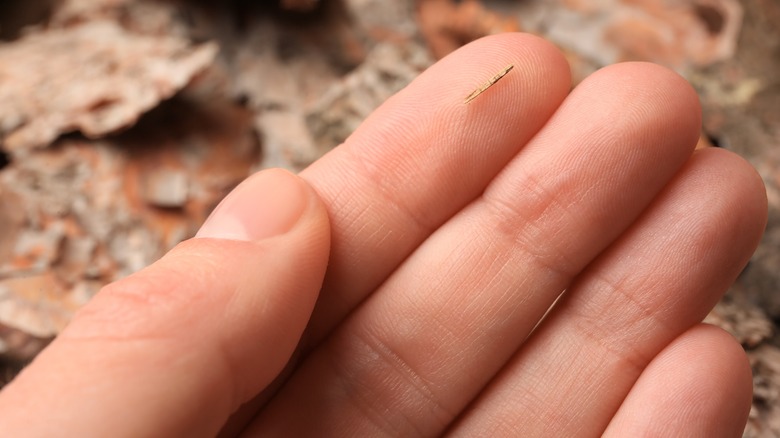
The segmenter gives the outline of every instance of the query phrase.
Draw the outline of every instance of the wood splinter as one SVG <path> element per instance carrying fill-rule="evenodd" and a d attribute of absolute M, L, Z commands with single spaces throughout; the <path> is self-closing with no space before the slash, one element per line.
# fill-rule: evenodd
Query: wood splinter
<path fill-rule="evenodd" d="M 506 75 L 512 70 L 514 66 L 510 64 L 488 80 L 488 81 L 481 85 L 465 98 L 464 105 L 469 103 L 476 98 Z"/>

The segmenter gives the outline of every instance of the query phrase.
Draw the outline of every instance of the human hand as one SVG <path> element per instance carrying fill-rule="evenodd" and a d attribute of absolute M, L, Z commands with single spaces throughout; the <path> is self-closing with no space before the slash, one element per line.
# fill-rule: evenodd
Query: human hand
<path fill-rule="evenodd" d="M 762 181 L 747 163 L 724 149 L 693 150 L 700 129 L 700 110 L 695 92 L 676 74 L 650 64 L 620 64 L 598 71 L 569 94 L 569 69 L 561 54 L 548 43 L 528 35 L 506 34 L 481 39 L 445 58 L 375 112 L 348 141 L 296 177 L 279 170 L 264 171 L 248 179 L 223 202 L 195 238 L 183 243 L 154 265 L 101 291 L 46 350 L 0 394 L 0 436 L 200 436 L 246 434 L 269 436 L 627 436 L 740 436 L 752 398 L 750 369 L 740 345 L 722 330 L 699 323 L 749 259 L 764 227 L 766 202 Z M 510 63 L 514 70 L 467 106 L 463 97 Z"/>

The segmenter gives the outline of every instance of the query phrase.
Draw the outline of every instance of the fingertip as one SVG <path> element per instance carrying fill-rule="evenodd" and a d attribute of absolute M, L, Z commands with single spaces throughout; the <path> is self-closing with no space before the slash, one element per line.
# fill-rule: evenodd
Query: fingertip
<path fill-rule="evenodd" d="M 399 106 L 408 107 L 403 112 L 417 119 L 424 113 L 437 114 L 443 125 L 447 123 L 447 119 L 459 119 L 469 114 L 468 124 L 473 126 L 490 125 L 492 119 L 503 119 L 499 114 L 514 114 L 517 120 L 525 120 L 532 125 L 542 122 L 550 115 L 568 93 L 571 87 L 571 73 L 569 65 L 562 52 L 550 42 L 530 34 L 513 32 L 486 36 L 461 47 L 430 67 L 399 94 L 391 99 Z M 466 97 L 508 66 L 512 66 L 512 70 L 501 81 L 468 104 L 463 104 Z"/>
<path fill-rule="evenodd" d="M 752 372 L 746 354 L 738 342 L 729 334 L 720 328 L 706 324 L 698 324 L 676 339 L 654 359 L 644 371 L 605 432 L 603 436 L 677 436 L 732 437 L 741 436 L 750 411 L 752 396 Z"/>
<path fill-rule="evenodd" d="M 607 66 L 597 71 L 587 78 L 577 87 L 582 90 L 597 89 L 602 95 L 621 94 L 626 104 L 622 110 L 614 115 L 616 122 L 625 121 L 639 129 L 650 129 L 664 133 L 667 141 L 681 151 L 688 155 L 692 153 L 699 138 L 702 120 L 701 105 L 697 93 L 688 81 L 673 70 L 656 64 L 645 62 L 626 62 Z M 666 145 L 661 142 L 658 146 L 662 152 Z"/>
<path fill-rule="evenodd" d="M 571 84 L 571 72 L 570 67 L 562 52 L 555 45 L 540 37 L 525 33 L 512 32 L 487 36 L 471 42 L 441 61 L 439 68 L 451 70 L 457 69 L 463 77 L 461 93 L 464 98 L 484 84 L 489 79 L 511 65 L 512 69 L 502 80 L 503 91 L 499 93 L 491 91 L 492 97 L 475 98 L 466 109 L 489 112 L 495 109 L 494 105 L 506 111 L 512 111 L 516 108 L 535 105 L 546 106 L 544 102 L 549 102 L 557 106 L 569 91 Z M 490 105 L 480 105 L 480 101 L 490 101 Z"/>
<path fill-rule="evenodd" d="M 634 89 L 637 98 L 647 98 L 654 100 L 660 97 L 669 103 L 674 103 L 687 111 L 690 116 L 698 116 L 694 119 L 700 121 L 701 106 L 698 94 L 689 81 L 675 71 L 662 65 L 649 62 L 622 62 L 603 67 L 590 76 L 589 79 L 613 83 L 616 89 Z"/>
<path fill-rule="evenodd" d="M 695 151 L 688 167 L 700 173 L 699 188 L 712 199 L 708 206 L 707 214 L 719 224 L 727 226 L 727 231 L 720 231 L 725 235 L 738 237 L 738 246 L 732 249 L 740 248 L 744 254 L 745 263 L 755 250 L 763 234 L 768 219 L 768 205 L 766 189 L 762 178 L 755 168 L 744 158 L 731 151 L 719 148 L 708 148 Z"/>
<path fill-rule="evenodd" d="M 752 401 L 752 369 L 744 349 L 731 334 L 716 326 L 702 323 L 697 325 L 682 335 L 660 354 L 661 358 L 654 371 L 658 379 L 672 377 L 671 381 L 667 382 L 667 391 L 673 391 L 677 393 L 670 406 L 662 409 L 672 410 L 679 409 L 676 414 L 681 418 L 677 422 L 688 430 L 689 425 L 691 431 L 703 431 L 702 436 L 740 436 L 747 421 Z"/>
<path fill-rule="evenodd" d="M 714 156 L 721 160 L 720 168 L 725 172 L 723 179 L 731 182 L 731 186 L 739 191 L 739 201 L 735 200 L 734 210 L 746 210 L 750 218 L 754 220 L 755 228 L 758 233 L 756 240 L 760 238 L 766 225 L 768 213 L 768 201 L 766 187 L 763 179 L 756 168 L 743 157 L 731 151 L 720 148 L 708 148 L 697 152 L 698 154 Z"/>
<path fill-rule="evenodd" d="M 453 58 L 454 62 L 468 66 L 491 65 L 491 60 L 509 61 L 516 59 L 523 62 L 518 62 L 515 68 L 527 71 L 532 68 L 542 68 L 550 79 L 570 84 L 571 78 L 571 69 L 562 51 L 555 45 L 548 40 L 533 34 L 518 32 L 506 32 L 482 37 L 465 45 L 448 56 Z M 495 68 L 484 68 L 483 72 L 491 72 Z M 451 62 L 446 56 L 444 60 Z"/>
<path fill-rule="evenodd" d="M 309 204 L 316 204 L 319 200 L 310 195 L 312 191 L 304 180 L 286 170 L 280 169 L 267 169 L 250 176 L 235 188 L 215 209 L 197 233 L 195 238 L 212 238 L 243 241 L 257 241 L 286 233 L 301 220 Z M 309 215 L 313 214 L 310 210 Z"/>

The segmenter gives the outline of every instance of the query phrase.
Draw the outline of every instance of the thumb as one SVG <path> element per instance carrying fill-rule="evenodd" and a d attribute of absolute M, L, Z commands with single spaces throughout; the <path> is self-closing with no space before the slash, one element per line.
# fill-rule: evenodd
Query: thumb
<path fill-rule="evenodd" d="M 254 175 L 237 187 L 218 207 L 194 239 L 182 243 L 151 267 L 104 288 L 74 319 L 64 332 L 26 369 L 0 393 L 0 436 L 188 436 L 215 435 L 232 412 L 273 380 L 290 357 L 312 311 L 325 272 L 329 250 L 329 226 L 325 209 L 315 192 L 301 179 L 283 170 L 267 170 Z"/>

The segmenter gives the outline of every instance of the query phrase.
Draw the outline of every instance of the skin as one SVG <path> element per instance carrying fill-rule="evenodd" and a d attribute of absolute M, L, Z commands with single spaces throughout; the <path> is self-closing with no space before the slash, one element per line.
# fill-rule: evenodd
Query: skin
<path fill-rule="evenodd" d="M 195 238 L 183 243 L 150 268 L 106 287 L 17 379 L 0 393 L 0 436 L 237 436 L 520 436 L 740 436 L 751 404 L 751 370 L 740 344 L 722 330 L 700 323 L 748 261 L 766 224 L 766 197 L 760 177 L 744 160 L 723 149 L 694 150 L 701 122 L 697 95 L 681 77 L 654 64 L 630 63 L 606 67 L 569 92 L 569 68 L 560 52 L 544 40 L 524 34 L 504 34 L 477 40 L 442 60 L 376 111 L 346 142 L 296 177 L 276 169 L 253 176 L 232 193 Z M 510 63 L 516 67 L 467 106 L 462 102 L 469 93 Z"/>

